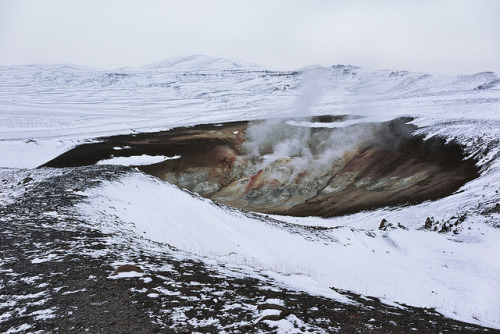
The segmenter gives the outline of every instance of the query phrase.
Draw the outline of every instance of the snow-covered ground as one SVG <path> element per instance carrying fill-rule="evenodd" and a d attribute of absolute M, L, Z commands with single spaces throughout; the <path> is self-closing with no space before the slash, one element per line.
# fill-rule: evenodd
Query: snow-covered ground
<path fill-rule="evenodd" d="M 283 217 L 267 220 L 219 206 L 146 175 L 135 174 L 121 178 L 120 182 L 108 182 L 88 193 L 89 201 L 79 206 L 80 213 L 91 220 L 120 219 L 141 235 L 220 262 L 269 270 L 279 279 L 296 288 L 336 298 L 330 286 L 380 298 L 386 301 L 435 308 L 447 316 L 500 329 L 500 209 L 496 206 L 500 201 L 500 85 L 495 73 L 454 76 L 442 76 L 396 71 L 374 71 L 350 66 L 310 67 L 291 72 L 270 71 L 254 65 L 242 65 L 223 59 L 195 56 L 151 65 L 143 68 L 125 68 L 110 72 L 69 66 L 0 66 L 0 167 L 17 168 L 35 168 L 80 143 L 111 134 L 146 132 L 196 124 L 277 117 L 331 114 L 352 114 L 365 116 L 370 121 L 411 115 L 421 132 L 429 136 L 438 135 L 462 143 L 470 154 L 478 158 L 482 169 L 481 176 L 447 198 L 414 206 L 393 209 L 389 208 L 330 219 Z M 428 216 L 438 221 L 455 221 L 465 214 L 459 234 L 435 232 L 420 230 Z M 383 231 L 377 228 L 384 217 L 396 226 L 398 222 L 406 227 Z M 330 228 L 319 230 L 307 226 Z"/>

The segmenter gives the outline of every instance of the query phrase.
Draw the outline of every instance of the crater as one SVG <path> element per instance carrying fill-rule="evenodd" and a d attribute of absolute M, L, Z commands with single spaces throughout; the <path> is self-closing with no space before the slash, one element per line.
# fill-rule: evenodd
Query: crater
<path fill-rule="evenodd" d="M 416 129 L 409 118 L 400 118 L 384 122 L 367 122 L 363 117 L 341 116 L 322 116 L 304 119 L 278 119 L 182 127 L 160 132 L 116 136 L 99 138 L 99 142 L 81 145 L 46 163 L 41 167 L 69 167 L 91 165 L 114 158 L 146 156 L 163 156 L 161 161 L 137 166 L 140 170 L 217 202 L 247 210 L 270 214 L 331 217 L 388 206 L 410 205 L 451 195 L 467 182 L 479 176 L 475 160 L 466 158 L 459 144 L 436 137 L 424 140 L 424 136 L 415 134 Z"/>

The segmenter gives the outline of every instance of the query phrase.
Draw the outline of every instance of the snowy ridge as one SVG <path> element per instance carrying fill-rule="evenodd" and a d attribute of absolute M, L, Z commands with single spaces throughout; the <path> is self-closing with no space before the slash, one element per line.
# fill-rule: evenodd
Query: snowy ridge
<path fill-rule="evenodd" d="M 477 157 L 482 168 L 481 176 L 447 198 L 414 206 L 384 209 L 331 219 L 275 217 L 280 223 L 271 223 L 263 218 L 217 206 L 172 186 L 138 173 L 122 177 L 119 182 L 107 182 L 88 193 L 89 200 L 79 207 L 81 214 L 95 221 L 119 219 L 140 235 L 219 262 L 250 266 L 275 272 L 276 279 L 306 290 L 313 279 L 316 284 L 311 293 L 325 294 L 331 286 L 414 306 L 433 307 L 447 316 L 500 329 L 500 265 L 494 254 L 500 253 L 500 212 L 498 208 L 500 183 L 500 84 L 496 74 L 489 72 L 459 76 L 439 76 L 401 71 L 371 71 L 353 66 L 309 67 L 294 71 L 269 71 L 250 65 L 240 65 L 228 60 L 194 55 L 140 68 L 125 68 L 114 71 L 98 71 L 72 66 L 0 66 L 0 167 L 35 168 L 77 144 L 105 135 L 162 130 L 174 127 L 198 124 L 302 115 L 343 114 L 361 115 L 371 120 L 410 116 L 423 134 L 455 140 L 462 144 L 470 155 Z M 430 216 L 441 223 L 453 223 L 463 216 L 459 234 L 422 231 L 425 220 Z M 385 231 L 377 229 L 382 219 L 406 227 Z M 9 194 L 7 189 L 0 197 L 1 201 L 8 202 Z M 320 233 L 307 232 L 320 227 L 328 228 Z"/>
<path fill-rule="evenodd" d="M 151 64 L 144 67 L 147 69 L 171 71 L 185 72 L 208 71 L 219 71 L 242 70 L 253 68 L 257 69 L 258 65 L 248 64 L 243 65 L 225 58 L 212 57 L 204 55 L 193 55 L 191 56 L 179 57 L 165 61 Z"/>

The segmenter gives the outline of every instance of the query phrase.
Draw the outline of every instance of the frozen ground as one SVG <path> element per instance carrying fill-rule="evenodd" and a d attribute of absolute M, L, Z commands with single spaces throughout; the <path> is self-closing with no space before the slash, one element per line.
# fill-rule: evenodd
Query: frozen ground
<path fill-rule="evenodd" d="M 215 268 L 225 265 L 262 271 L 275 283 L 341 302 L 347 298 L 328 287 L 380 298 L 387 303 L 399 303 L 435 309 L 448 317 L 500 329 L 500 229 L 500 154 L 500 88 L 497 76 L 491 73 L 457 76 L 435 76 L 419 73 L 368 70 L 349 66 L 311 67 L 292 72 L 269 71 L 252 65 L 241 65 L 222 59 L 195 56 L 139 68 L 125 68 L 110 72 L 67 66 L 34 66 L 0 67 L 0 167 L 5 167 L 0 202 L 5 207 L 19 202 L 30 190 L 21 185 L 32 169 L 78 144 L 105 135 L 162 130 L 174 127 L 206 123 L 279 117 L 330 114 L 353 114 L 365 116 L 367 120 L 383 120 L 410 115 L 423 134 L 457 140 L 478 160 L 482 169 L 481 176 L 447 198 L 410 207 L 384 209 L 331 219 L 280 217 L 268 218 L 242 213 L 186 193 L 175 187 L 136 172 L 125 172 L 86 189 L 82 199 L 72 204 L 81 219 L 92 226 L 105 229 L 118 222 L 130 236 L 141 236 L 154 242 L 165 243 L 181 251 L 210 261 Z M 453 224 L 454 228 L 444 234 L 422 229 L 427 217 L 434 217 L 434 225 Z M 48 254 L 32 259 L 34 264 L 54 261 Z M 377 229 L 383 218 L 397 228 L 382 230 Z M 57 172 L 50 170 L 37 173 L 37 182 L 48 174 Z M 1 269 L 9 271 L 8 263 L 4 258 Z M 35 315 L 49 317 L 53 309 Z"/>

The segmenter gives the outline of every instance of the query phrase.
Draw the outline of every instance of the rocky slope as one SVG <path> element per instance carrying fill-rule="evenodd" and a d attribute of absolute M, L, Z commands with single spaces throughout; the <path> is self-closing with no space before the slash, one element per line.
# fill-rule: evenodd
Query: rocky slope
<path fill-rule="evenodd" d="M 78 214 L 74 206 L 85 198 L 86 191 L 103 181 L 116 180 L 122 175 L 139 172 L 127 168 L 107 166 L 92 166 L 80 168 L 25 170 L 0 170 L 1 193 L 17 194 L 8 198 L 2 197 L 0 204 L 0 222 L 2 226 L 0 249 L 2 256 L 0 267 L 0 331 L 6 333 L 28 332 L 32 333 L 83 332 L 108 333 L 139 332 L 143 333 L 222 332 L 232 333 L 257 332 L 394 333 L 415 331 L 428 333 L 481 332 L 495 332 L 493 330 L 445 318 L 431 309 L 385 304 L 376 299 L 338 291 L 347 298 L 344 303 L 285 287 L 274 280 L 264 271 L 228 265 L 216 265 L 212 262 L 177 250 L 166 244 L 153 243 L 126 229 L 118 218 L 111 224 L 104 221 L 98 227 Z"/>

